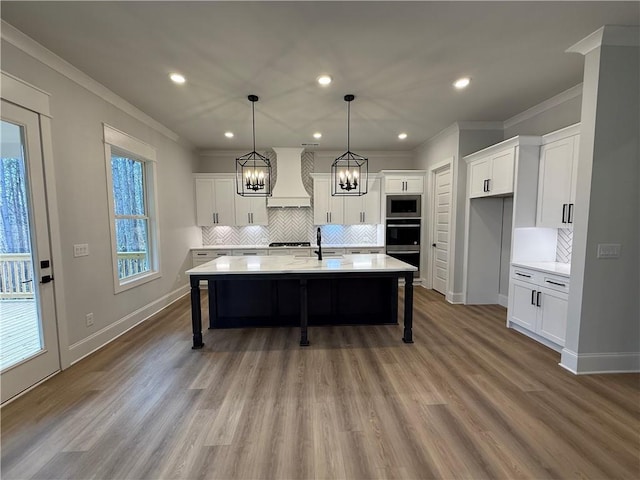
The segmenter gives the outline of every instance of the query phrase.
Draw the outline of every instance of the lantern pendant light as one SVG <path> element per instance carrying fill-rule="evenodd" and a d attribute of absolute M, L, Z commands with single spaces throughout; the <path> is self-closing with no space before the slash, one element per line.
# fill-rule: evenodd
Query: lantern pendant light
<path fill-rule="evenodd" d="M 368 159 L 350 151 L 350 104 L 355 98 L 353 94 L 344 95 L 344 99 L 347 103 L 348 107 L 347 152 L 335 159 L 331 167 L 331 192 L 332 196 L 361 196 L 367 194 L 368 184 Z"/>
<path fill-rule="evenodd" d="M 271 196 L 271 167 L 270 160 L 266 157 L 256 152 L 255 143 L 255 103 L 260 99 L 255 95 L 249 95 L 248 99 L 252 104 L 253 151 L 240 157 L 236 158 L 236 176 L 237 194 L 243 196 L 266 197 Z"/>

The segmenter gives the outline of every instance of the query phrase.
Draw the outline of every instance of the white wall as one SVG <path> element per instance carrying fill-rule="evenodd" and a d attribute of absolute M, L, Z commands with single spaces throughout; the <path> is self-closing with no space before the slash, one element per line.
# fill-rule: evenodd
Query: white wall
<path fill-rule="evenodd" d="M 410 169 L 415 168 L 414 163 L 414 156 L 413 152 L 407 151 L 357 151 L 357 153 L 368 158 L 369 162 L 369 172 L 376 173 L 381 170 L 400 169 Z M 239 156 L 246 154 L 250 150 L 244 151 L 200 151 L 197 167 L 199 173 L 233 173 L 235 170 L 235 159 Z M 344 153 L 344 151 L 312 151 L 314 158 L 314 173 L 330 173 L 333 160 Z M 263 155 L 270 156 L 269 152 L 259 151 Z"/>
<path fill-rule="evenodd" d="M 415 152 L 415 164 L 417 169 L 426 170 L 429 178 L 428 172 L 444 161 L 452 158 L 452 182 L 451 227 L 449 265 L 450 277 L 447 298 L 450 302 L 460 303 L 463 299 L 464 234 L 466 195 L 466 163 L 462 160 L 464 156 L 503 140 L 502 129 L 482 123 L 466 122 L 462 124 L 454 124 L 418 147 Z M 423 237 L 423 245 L 430 245 L 431 233 L 426 228 Z M 422 271 L 427 272 L 428 255 L 424 255 Z M 431 208 L 427 203 L 427 209 Z"/>
<path fill-rule="evenodd" d="M 50 227 L 59 230 L 62 247 L 62 259 L 53 259 L 53 270 L 56 275 L 56 288 L 65 290 L 64 304 L 57 307 L 67 315 L 59 315 L 58 321 L 62 334 L 61 356 L 65 367 L 116 336 L 186 290 L 187 280 L 183 272 L 190 267 L 189 248 L 200 240 L 200 232 L 195 226 L 194 202 L 192 173 L 197 162 L 188 145 L 179 144 L 73 81 L 3 40 L 1 69 L 51 94 L 52 136 L 56 186 L 60 224 Z M 114 295 L 108 210 L 105 157 L 103 139 L 103 122 L 129 134 L 155 147 L 157 151 L 157 173 L 162 277 L 158 279 L 119 294 Z M 90 253 L 88 257 L 73 258 L 73 244 L 88 243 Z M 85 314 L 93 311 L 95 324 L 91 327 L 85 326 Z"/>
<path fill-rule="evenodd" d="M 638 86 L 640 82 L 639 48 L 627 46 L 605 46 L 589 50 L 585 57 L 583 103 L 572 258 L 571 287 L 569 295 L 567 339 L 562 355 L 562 365 L 577 372 L 640 370 L 640 366 L 639 245 L 640 214 L 639 181 L 639 161 L 640 103 Z M 619 259 L 597 259 L 597 248 L 600 243 L 616 243 L 621 245 L 621 254 Z M 624 38 L 624 34 L 617 30 L 616 39 Z M 638 31 L 636 26 L 634 36 L 637 43 Z M 607 38 L 607 26 L 603 37 Z"/>

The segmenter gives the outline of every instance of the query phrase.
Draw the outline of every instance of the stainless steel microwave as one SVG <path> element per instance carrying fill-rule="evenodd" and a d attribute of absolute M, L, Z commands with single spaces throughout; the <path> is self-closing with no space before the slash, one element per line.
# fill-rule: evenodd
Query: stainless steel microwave
<path fill-rule="evenodd" d="M 388 195 L 386 198 L 386 218 L 417 218 L 421 217 L 421 195 Z"/>

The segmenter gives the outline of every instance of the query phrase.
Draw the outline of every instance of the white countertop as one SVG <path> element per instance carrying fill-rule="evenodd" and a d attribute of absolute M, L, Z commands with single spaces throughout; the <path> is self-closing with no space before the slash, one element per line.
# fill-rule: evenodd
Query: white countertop
<path fill-rule="evenodd" d="M 567 277 L 570 277 L 570 269 L 571 265 L 569 263 L 551 262 L 541 262 L 521 261 L 511 263 L 514 266 L 518 266 L 535 270 L 547 273 L 550 273 Z"/>
<path fill-rule="evenodd" d="M 315 257 L 296 257 L 291 255 L 281 256 L 224 256 L 198 266 L 186 271 L 186 275 L 221 274 L 227 275 L 242 274 L 295 273 L 319 273 L 342 272 L 348 273 L 359 272 L 378 272 L 417 271 L 416 267 L 384 254 L 360 254 L 358 255 L 344 255 L 343 257 L 324 259 L 320 261 Z"/>
<path fill-rule="evenodd" d="M 264 245 L 213 245 L 197 247 L 192 247 L 191 250 L 213 250 L 222 249 L 226 250 L 233 249 L 239 250 L 248 249 L 262 249 L 273 248 L 277 249 L 290 248 L 318 248 L 315 244 L 308 246 L 292 246 L 272 247 L 262 244 Z M 322 248 L 384 248 L 384 245 L 358 244 L 327 244 L 323 243 Z"/>

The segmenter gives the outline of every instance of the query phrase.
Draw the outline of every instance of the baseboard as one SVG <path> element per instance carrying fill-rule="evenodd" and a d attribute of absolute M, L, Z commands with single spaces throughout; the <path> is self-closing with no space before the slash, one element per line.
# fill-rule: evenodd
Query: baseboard
<path fill-rule="evenodd" d="M 507 295 L 499 294 L 498 297 L 498 304 L 506 308 L 508 307 L 508 297 Z"/>
<path fill-rule="evenodd" d="M 452 292 L 447 292 L 445 298 L 449 303 L 454 304 L 463 304 L 464 302 L 464 295 L 462 292 L 458 293 Z"/>
<path fill-rule="evenodd" d="M 590 374 L 636 373 L 640 371 L 640 352 L 624 352 L 602 353 L 594 353 L 582 354 L 574 352 L 565 348 L 562 351 L 560 366 L 577 375 Z"/>
<path fill-rule="evenodd" d="M 106 345 L 166 307 L 185 295 L 190 292 L 189 286 L 185 285 L 136 310 L 106 327 L 83 339 L 69 346 L 69 351 L 71 359 L 69 366 L 74 364 Z"/>

